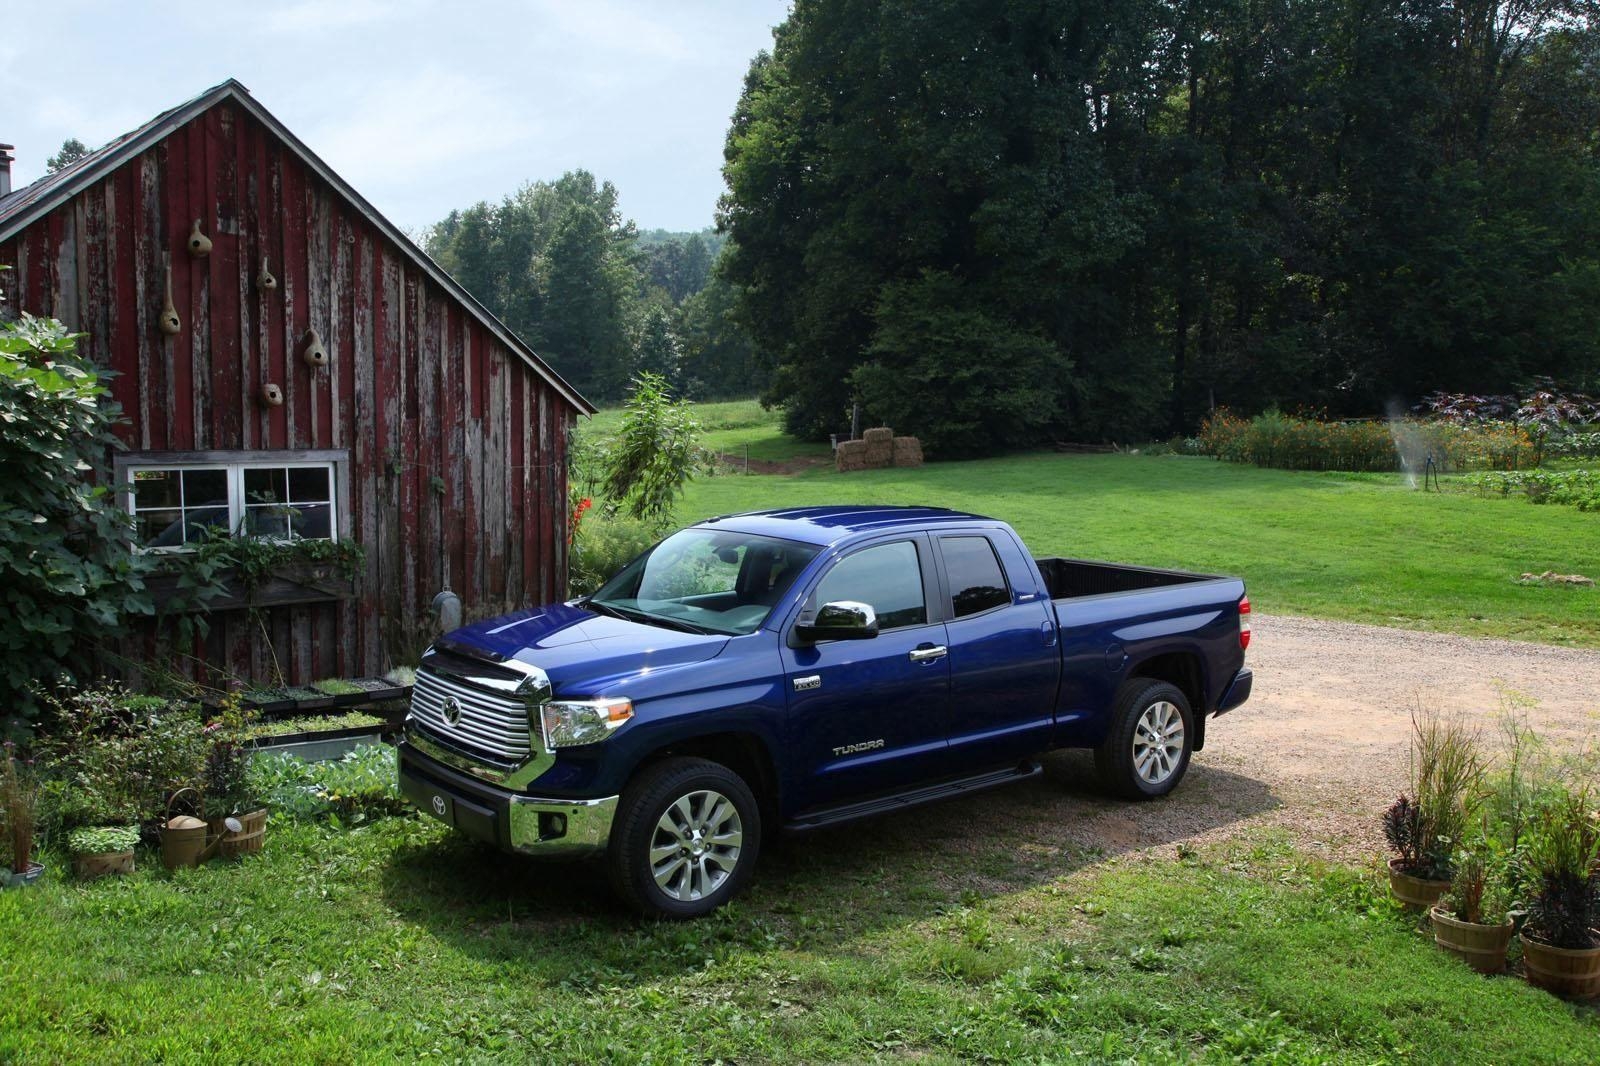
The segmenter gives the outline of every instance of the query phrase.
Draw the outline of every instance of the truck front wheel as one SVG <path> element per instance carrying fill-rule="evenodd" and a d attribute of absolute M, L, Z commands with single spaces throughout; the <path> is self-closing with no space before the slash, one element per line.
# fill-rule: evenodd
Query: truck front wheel
<path fill-rule="evenodd" d="M 676 757 L 646 766 L 627 786 L 620 800 L 607 855 L 612 886 L 624 903 L 647 916 L 681 919 L 701 916 L 719 907 L 747 885 L 759 853 L 761 834 L 760 814 L 757 802 L 745 782 L 725 766 L 705 759 Z"/>
<path fill-rule="evenodd" d="M 1131 799 L 1148 799 L 1168 794 L 1181 781 L 1189 764 L 1194 734 L 1192 712 L 1185 694 L 1173 684 L 1137 677 L 1124 683 L 1116 694 L 1109 731 L 1095 755 L 1096 766 L 1103 785 L 1114 794 Z"/>

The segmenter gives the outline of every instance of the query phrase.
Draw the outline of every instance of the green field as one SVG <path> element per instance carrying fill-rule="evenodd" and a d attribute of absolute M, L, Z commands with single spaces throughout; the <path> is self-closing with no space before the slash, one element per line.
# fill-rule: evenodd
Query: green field
<path fill-rule="evenodd" d="M 826 464 L 791 475 L 729 475 L 699 479 L 690 485 L 676 513 L 684 523 L 712 515 L 759 508 L 831 503 L 930 504 L 992 515 L 1012 523 L 1034 552 L 1238 574 L 1247 580 L 1256 610 L 1600 648 L 1600 588 L 1518 584 L 1521 573 L 1551 570 L 1600 578 L 1600 514 L 1452 491 L 1425 493 L 1409 488 L 1400 476 L 1263 470 L 1194 456 L 1061 455 L 1051 452 L 896 470 L 839 474 Z M 764 458 L 826 454 L 826 445 L 796 445 L 753 403 L 704 405 L 699 411 L 717 451 L 730 452 L 747 442 Z"/>
<path fill-rule="evenodd" d="M 689 924 L 639 923 L 611 907 L 599 872 L 500 856 L 416 818 L 391 818 L 346 831 L 274 821 L 266 853 L 252 860 L 166 875 L 151 851 L 131 878 L 84 885 L 56 880 L 0 897 L 0 1062 L 243 1062 L 525 1061 L 546 1063 L 919 1061 L 924 1062 L 1600 1062 L 1600 1030 L 1593 1018 L 1513 978 L 1481 979 L 1437 950 L 1371 876 L 1319 867 L 1276 838 L 1133 860 L 1058 843 L 1057 820 L 1071 817 L 1070 775 L 812 836 L 769 852 L 752 892 L 712 918 Z"/>

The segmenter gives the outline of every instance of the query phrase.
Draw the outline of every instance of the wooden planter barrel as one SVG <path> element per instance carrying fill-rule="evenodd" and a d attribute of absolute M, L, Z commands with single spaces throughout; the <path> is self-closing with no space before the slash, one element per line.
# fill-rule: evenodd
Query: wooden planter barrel
<path fill-rule="evenodd" d="M 1600 948 L 1576 949 L 1557 948 L 1523 935 L 1524 965 L 1527 979 L 1531 983 L 1564 998 L 1575 999 L 1588 999 L 1600 995 Z"/>
<path fill-rule="evenodd" d="M 1449 880 L 1432 880 L 1420 878 L 1404 872 L 1398 867 L 1399 859 L 1390 859 L 1388 865 L 1389 877 L 1392 894 L 1410 908 L 1429 910 L 1450 887 Z"/>
<path fill-rule="evenodd" d="M 1498 974 L 1505 970 L 1507 952 L 1514 927 L 1509 921 L 1503 925 L 1488 925 L 1461 921 L 1435 907 L 1430 912 L 1436 945 L 1464 961 L 1476 971 L 1483 974 Z"/>
<path fill-rule="evenodd" d="M 236 858 L 246 854 L 260 853 L 264 846 L 267 816 L 267 808 L 262 808 L 236 816 L 241 824 L 241 830 L 238 834 L 230 833 L 221 818 L 207 820 L 213 837 L 222 836 L 219 852 L 224 858 Z"/>
<path fill-rule="evenodd" d="M 131 874 L 135 868 L 135 852 L 131 850 L 93 854 L 80 854 L 74 856 L 74 872 L 80 880 L 93 880 L 108 876 Z"/>

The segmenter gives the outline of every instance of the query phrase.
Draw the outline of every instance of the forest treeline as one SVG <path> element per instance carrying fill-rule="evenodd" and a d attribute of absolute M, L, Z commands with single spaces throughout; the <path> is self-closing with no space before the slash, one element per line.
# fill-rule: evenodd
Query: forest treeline
<path fill-rule="evenodd" d="M 753 61 L 728 137 L 719 227 L 729 238 L 718 269 L 736 321 L 777 366 L 766 398 L 783 405 L 790 430 L 812 437 L 847 427 L 850 404 L 861 401 L 871 420 L 921 435 L 938 455 L 976 454 L 1058 438 L 1125 440 L 1188 431 L 1214 403 L 1249 412 L 1273 406 L 1373 415 L 1434 390 L 1507 392 L 1538 374 L 1591 390 L 1600 375 L 1600 45 L 1595 0 L 1195 0 L 796 0 L 771 49 Z"/>
<path fill-rule="evenodd" d="M 682 394 L 704 399 L 751 394 L 766 383 L 751 345 L 729 318 L 733 298 L 727 283 L 713 276 L 713 265 L 725 239 L 712 231 L 685 234 L 656 230 L 642 232 L 619 212 L 617 188 L 585 171 L 573 171 L 554 181 L 530 182 L 497 204 L 482 202 L 452 213 L 422 234 L 424 249 L 588 398 L 602 404 L 620 401 L 639 370 L 659 372 Z"/>

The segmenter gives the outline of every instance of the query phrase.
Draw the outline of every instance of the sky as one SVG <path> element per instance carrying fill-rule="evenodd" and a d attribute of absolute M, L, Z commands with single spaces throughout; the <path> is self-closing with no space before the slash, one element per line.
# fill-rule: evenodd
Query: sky
<path fill-rule="evenodd" d="M 497 0 L 480 4 L 439 0 L 176 0 L 164 3 L 1 0 L 6 10 L 0 42 L 0 143 L 14 144 L 13 185 L 18 187 L 43 175 L 46 160 L 71 136 L 94 148 L 232 76 L 396 224 L 414 231 L 479 200 L 497 201 L 523 184 L 582 167 L 617 185 L 623 213 L 644 229 L 697 230 L 713 223 L 726 129 L 751 57 L 771 44 L 771 28 L 787 16 L 788 0 Z"/>

